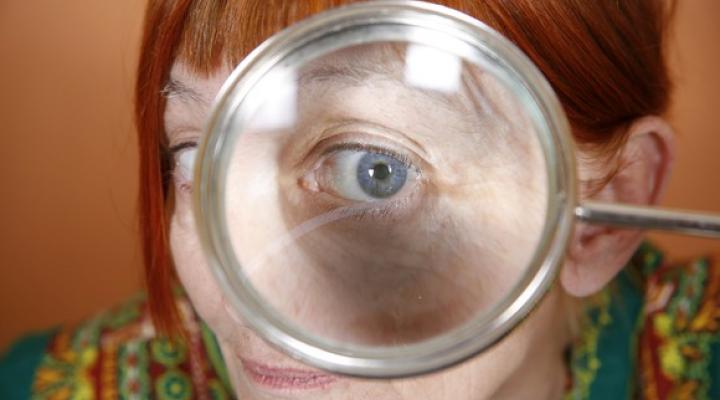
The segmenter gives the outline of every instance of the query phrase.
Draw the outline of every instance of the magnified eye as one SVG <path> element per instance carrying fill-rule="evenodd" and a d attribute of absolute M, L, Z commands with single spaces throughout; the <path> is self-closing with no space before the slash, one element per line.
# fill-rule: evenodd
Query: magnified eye
<path fill-rule="evenodd" d="M 415 184 L 419 174 L 417 168 L 399 156 L 393 155 L 380 150 L 352 149 L 354 150 L 339 150 L 326 157 L 315 172 L 318 186 L 320 190 L 330 193 L 348 200 L 368 202 L 389 199 L 409 189 Z"/>

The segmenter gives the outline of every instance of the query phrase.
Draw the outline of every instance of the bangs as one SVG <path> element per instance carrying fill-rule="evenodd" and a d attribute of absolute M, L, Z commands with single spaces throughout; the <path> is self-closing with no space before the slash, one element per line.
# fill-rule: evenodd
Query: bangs
<path fill-rule="evenodd" d="M 177 47 L 176 61 L 184 62 L 193 72 L 206 76 L 223 66 L 235 66 L 251 51 L 269 37 L 290 25 L 311 15 L 336 6 L 358 2 L 358 0 L 309 0 L 297 1 L 277 0 L 255 1 L 234 1 L 230 0 L 214 1 L 191 1 L 187 14 L 183 32 Z"/>

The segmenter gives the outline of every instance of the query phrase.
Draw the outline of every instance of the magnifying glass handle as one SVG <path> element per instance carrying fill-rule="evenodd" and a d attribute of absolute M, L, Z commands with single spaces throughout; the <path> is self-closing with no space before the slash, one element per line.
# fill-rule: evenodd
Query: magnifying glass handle
<path fill-rule="evenodd" d="M 682 210 L 665 209 L 653 207 L 591 201 L 587 201 L 575 208 L 575 214 L 578 219 L 586 223 L 623 227 L 629 227 L 650 230 L 658 230 L 671 231 L 684 234 L 716 238 L 720 238 L 720 214 L 700 213 Z"/>

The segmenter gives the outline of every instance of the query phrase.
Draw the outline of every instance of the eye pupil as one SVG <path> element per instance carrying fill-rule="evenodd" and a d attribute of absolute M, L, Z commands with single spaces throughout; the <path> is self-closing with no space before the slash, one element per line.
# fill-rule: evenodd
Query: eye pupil
<path fill-rule="evenodd" d="M 376 163 L 368 172 L 371 177 L 377 180 L 384 180 L 388 178 L 392 173 L 392 168 L 390 165 L 383 163 Z"/>
<path fill-rule="evenodd" d="M 398 192 L 404 185 L 407 178 L 408 166 L 393 156 L 372 152 L 368 152 L 359 159 L 357 167 L 357 181 L 361 189 L 368 195 L 375 198 L 387 198 L 392 196 Z"/>

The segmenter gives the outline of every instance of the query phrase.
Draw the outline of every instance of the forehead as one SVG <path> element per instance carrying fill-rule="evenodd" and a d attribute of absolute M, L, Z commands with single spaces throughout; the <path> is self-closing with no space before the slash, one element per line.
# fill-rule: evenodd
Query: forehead
<path fill-rule="evenodd" d="M 414 89 L 407 81 L 405 53 L 407 49 L 403 45 L 374 45 L 354 46 L 307 62 L 297 68 L 296 84 L 302 87 L 309 85 L 363 85 L 373 78 L 391 79 L 396 85 L 409 89 Z M 209 107 L 231 72 L 231 68 L 227 66 L 214 69 L 208 74 L 199 71 L 194 66 L 178 60 L 172 67 L 169 79 L 163 89 L 163 94 L 170 103 L 184 103 Z M 456 75 L 458 71 L 433 71 L 445 75 Z M 432 94 L 428 91 L 425 95 Z M 433 80 L 437 79 L 429 76 Z"/>
<path fill-rule="evenodd" d="M 442 75 L 456 73 L 462 82 L 462 86 L 455 89 L 455 94 L 443 93 L 415 88 L 408 84 L 406 75 L 408 71 L 406 63 L 413 63 L 405 56 L 410 47 L 384 44 L 376 45 L 353 46 L 310 61 L 298 68 L 295 85 L 300 85 L 295 89 L 306 88 L 332 88 L 334 93 L 348 86 L 365 86 L 378 77 L 393 84 L 387 94 L 407 93 L 416 100 L 423 99 L 433 108 L 454 108 L 469 111 L 467 104 L 476 112 L 499 119 L 507 125 L 509 114 L 516 114 L 517 105 L 498 81 L 490 74 L 485 73 L 482 69 L 468 69 L 464 66 L 459 71 L 445 71 Z M 222 66 L 206 75 L 180 60 L 174 64 L 163 92 L 168 101 L 166 112 L 166 122 L 173 122 L 179 120 L 184 123 L 190 119 L 207 118 L 215 98 L 232 70 L 229 66 Z M 311 99 L 318 100 L 316 90 L 311 90 L 303 96 L 305 102 Z M 434 70 L 435 74 L 424 71 L 427 78 L 434 78 L 438 71 Z M 428 63 L 430 60 L 421 59 L 414 62 Z M 279 94 L 274 92 L 271 97 Z"/>

